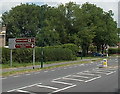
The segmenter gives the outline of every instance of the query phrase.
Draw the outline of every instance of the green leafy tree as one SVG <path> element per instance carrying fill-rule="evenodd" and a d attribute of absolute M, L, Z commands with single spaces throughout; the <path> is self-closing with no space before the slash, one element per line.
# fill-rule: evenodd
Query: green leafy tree
<path fill-rule="evenodd" d="M 39 28 L 40 22 L 40 15 L 41 17 L 40 10 L 40 6 L 38 6 L 34 4 L 28 5 L 30 4 L 22 4 L 13 8 L 8 12 L 5 12 L 2 17 L 3 23 L 4 24 L 7 26 L 7 38 L 12 37 L 35 37 L 40 27 Z"/>

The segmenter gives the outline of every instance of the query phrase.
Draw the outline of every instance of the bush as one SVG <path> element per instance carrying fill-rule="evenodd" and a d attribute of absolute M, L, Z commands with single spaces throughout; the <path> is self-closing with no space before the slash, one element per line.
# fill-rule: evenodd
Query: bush
<path fill-rule="evenodd" d="M 63 47 L 61 48 L 66 48 L 70 49 L 73 53 L 75 55 L 77 55 L 78 50 L 79 52 L 79 47 L 77 45 L 73 44 L 65 44 L 61 45 Z"/>
<path fill-rule="evenodd" d="M 72 51 L 70 49 L 66 48 L 62 49 L 64 48 L 44 48 L 44 57 L 46 61 L 53 61 L 66 60 L 74 60 L 75 59 L 75 55 L 73 55 Z"/>
<path fill-rule="evenodd" d="M 72 53 L 74 52 L 66 47 L 63 47 L 63 48 L 60 46 L 56 47 L 52 46 L 54 47 L 50 46 L 52 47 L 43 47 L 41 50 L 41 47 L 36 47 L 35 50 L 35 57 L 36 61 L 35 59 L 36 62 L 40 62 L 40 61 L 42 57 L 41 53 L 43 49 L 43 57 L 45 61 L 52 61 L 67 60 L 72 60 L 76 59 L 76 58 L 75 54 Z M 13 62 L 24 63 L 28 63 L 32 62 L 33 57 L 31 56 L 33 56 L 32 51 L 32 49 L 14 49 L 13 52 Z M 6 48 L 3 48 L 2 51 L 2 62 L 3 64 L 11 62 L 10 61 L 10 49 Z"/>
<path fill-rule="evenodd" d="M 120 48 L 109 48 L 108 50 L 108 54 L 120 54 Z"/>
<path fill-rule="evenodd" d="M 10 50 L 7 48 L 2 48 L 2 63 L 9 63 L 10 59 Z"/>

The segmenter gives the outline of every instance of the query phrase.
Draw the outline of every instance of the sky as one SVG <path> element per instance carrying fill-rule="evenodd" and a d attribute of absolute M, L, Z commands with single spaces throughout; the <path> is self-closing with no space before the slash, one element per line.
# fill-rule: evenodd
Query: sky
<path fill-rule="evenodd" d="M 21 4 L 22 3 L 34 3 L 38 5 L 49 4 L 47 5 L 53 6 L 57 6 L 62 3 L 63 4 L 70 2 L 70 1 L 75 2 L 78 4 L 82 4 L 86 2 L 88 2 L 94 4 L 95 4 L 99 7 L 103 8 L 104 11 L 107 11 L 112 10 L 114 14 L 113 19 L 114 17 L 115 22 L 116 20 L 118 24 L 119 20 L 118 22 L 118 1 L 120 1 L 120 0 L 0 0 L 0 18 L 3 12 L 4 14 L 5 11 L 9 11 L 11 8 Z"/>

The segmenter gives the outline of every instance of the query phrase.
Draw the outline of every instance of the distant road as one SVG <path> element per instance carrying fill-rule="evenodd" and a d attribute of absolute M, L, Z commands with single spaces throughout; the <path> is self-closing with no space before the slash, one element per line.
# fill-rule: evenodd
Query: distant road
<path fill-rule="evenodd" d="M 107 68 L 101 68 L 97 67 L 102 63 L 100 62 L 94 62 L 83 64 L 72 65 L 63 67 L 50 69 L 48 70 L 44 70 L 37 72 L 29 73 L 13 76 L 6 77 L 2 78 L 2 87 L 3 92 L 22 92 L 32 94 L 36 94 L 39 92 L 46 92 L 45 94 L 50 93 L 48 94 L 57 93 L 61 94 L 61 92 L 113 92 L 117 91 L 118 87 L 118 58 L 116 57 L 117 58 L 113 58 L 108 61 L 109 67 Z"/>

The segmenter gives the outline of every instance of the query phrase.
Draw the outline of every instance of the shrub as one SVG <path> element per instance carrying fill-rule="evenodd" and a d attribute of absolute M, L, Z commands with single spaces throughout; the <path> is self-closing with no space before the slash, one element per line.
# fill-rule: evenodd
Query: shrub
<path fill-rule="evenodd" d="M 73 53 L 75 55 L 77 55 L 78 50 L 79 52 L 79 47 L 77 45 L 73 44 L 65 44 L 61 45 L 63 47 L 61 48 L 66 48 L 70 49 Z"/>
<path fill-rule="evenodd" d="M 109 54 L 120 54 L 120 48 L 109 48 L 108 51 Z"/>
<path fill-rule="evenodd" d="M 62 49 L 64 48 L 44 48 L 44 56 L 46 61 L 53 61 L 66 60 L 74 60 L 75 59 L 75 55 L 73 55 L 72 51 L 70 49 L 66 48 Z"/>
<path fill-rule="evenodd" d="M 36 62 L 40 62 L 40 61 L 42 57 L 41 53 L 43 49 L 43 57 L 45 61 L 52 61 L 67 60 L 72 60 L 76 59 L 76 56 L 72 53 L 74 52 L 66 47 L 63 47 L 63 48 L 60 46 L 56 47 L 52 46 L 54 47 L 43 47 L 41 50 L 41 47 L 36 47 L 35 50 L 35 57 L 36 61 L 35 59 Z M 24 63 L 28 63 L 32 62 L 33 57 L 31 56 L 33 56 L 32 51 L 32 49 L 14 49 L 13 52 L 13 62 Z M 10 49 L 6 48 L 3 48 L 2 51 L 2 62 L 3 64 L 11 62 L 10 61 Z"/>
<path fill-rule="evenodd" d="M 10 59 L 10 50 L 7 48 L 2 48 L 2 63 L 9 63 Z"/>

